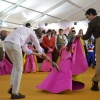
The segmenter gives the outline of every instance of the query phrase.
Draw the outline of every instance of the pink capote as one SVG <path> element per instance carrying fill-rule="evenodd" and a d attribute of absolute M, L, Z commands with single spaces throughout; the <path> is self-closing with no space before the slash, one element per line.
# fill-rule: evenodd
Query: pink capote
<path fill-rule="evenodd" d="M 13 66 L 4 56 L 3 59 L 0 63 L 0 75 L 2 75 L 11 74 L 12 68 Z"/>
<path fill-rule="evenodd" d="M 76 37 L 74 41 L 73 40 L 72 48 L 74 48 L 74 51 L 72 59 L 72 74 L 75 75 L 83 73 L 86 69 L 87 71 L 88 65 L 84 52 L 82 48 L 81 42 L 80 42 L 79 38 Z M 80 67 L 81 67 L 81 68 L 80 69 Z"/>
<path fill-rule="evenodd" d="M 49 62 L 45 60 L 44 60 L 40 68 L 40 71 L 45 72 L 51 71 L 53 68 L 52 64 Z M 48 53 L 47 54 L 47 55 L 52 61 L 52 49 L 49 49 Z"/>
<path fill-rule="evenodd" d="M 36 66 L 34 60 L 34 55 L 27 55 L 26 58 L 26 60 L 24 68 L 24 73 L 33 72 L 37 71 L 36 70 Z M 34 48 L 31 47 L 27 47 L 32 50 Z"/>
<path fill-rule="evenodd" d="M 36 87 L 39 89 L 40 89 L 48 91 L 52 93 L 57 93 L 67 90 L 78 90 L 84 88 L 85 84 L 81 82 L 75 81 L 72 80 L 72 76 L 75 74 L 72 74 L 76 71 L 77 71 L 77 75 L 83 72 L 85 72 L 88 67 L 89 66 L 86 66 L 87 61 L 86 63 L 85 60 L 86 62 L 85 58 L 86 60 L 85 56 L 82 55 L 84 54 L 79 54 L 84 52 L 73 52 L 78 54 L 73 54 L 73 57 L 72 54 L 69 50 L 69 52 L 67 52 L 65 47 L 62 47 L 60 51 L 61 58 L 60 59 L 60 60 L 58 64 L 60 70 L 59 72 L 54 68 L 45 79 L 45 80 Z M 81 44 L 78 42 L 80 42 L 79 39 L 76 38 L 73 43 L 71 48 L 73 48 L 74 45 L 74 50 L 82 51 L 82 48 L 80 48 Z M 84 61 L 80 62 L 81 60 L 82 59 L 78 59 L 79 62 L 74 62 L 75 61 L 74 59 L 76 58 L 75 55 L 80 55 L 83 60 Z M 81 67 L 82 66 L 78 67 L 72 65 L 76 65 L 75 64 L 80 65 L 78 64 L 77 63 L 81 63 L 81 66 L 83 63 L 84 65 L 84 67 L 83 65 L 81 69 Z M 72 67 L 76 67 L 78 69 L 74 71 L 73 70 L 74 68 Z M 71 63 L 75 63 L 73 64 Z"/>

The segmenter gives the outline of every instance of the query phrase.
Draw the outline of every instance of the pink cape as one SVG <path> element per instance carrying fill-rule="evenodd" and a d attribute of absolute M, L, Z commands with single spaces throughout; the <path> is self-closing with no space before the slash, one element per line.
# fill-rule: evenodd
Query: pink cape
<path fill-rule="evenodd" d="M 26 57 L 26 61 L 24 69 L 24 73 L 26 73 L 36 71 L 36 66 L 34 60 L 34 56 L 33 55 L 29 55 Z"/>
<path fill-rule="evenodd" d="M 33 72 L 34 71 L 35 73 L 36 69 L 36 65 L 34 61 L 34 55 L 27 55 L 26 58 L 26 60 L 24 68 L 24 73 Z M 34 48 L 31 47 L 27 47 L 32 50 Z"/>
<path fill-rule="evenodd" d="M 47 72 L 52 70 L 53 68 L 52 64 L 51 63 L 46 61 L 47 60 L 44 60 L 40 68 L 40 71 Z M 52 52 L 48 51 L 47 55 L 52 61 Z"/>
<path fill-rule="evenodd" d="M 79 62 L 74 62 L 74 60 L 75 56 L 72 56 L 71 52 L 70 51 L 68 52 L 67 53 L 66 48 L 62 47 L 60 51 L 60 56 L 61 54 L 60 60 L 58 64 L 60 70 L 59 72 L 54 68 L 44 80 L 44 81 L 37 86 L 38 89 L 40 89 L 48 91 L 52 93 L 58 93 L 62 92 L 66 90 L 78 90 L 84 88 L 85 84 L 81 82 L 77 81 L 73 81 L 72 78 L 74 72 L 76 71 L 78 72 L 76 72 L 77 74 L 77 75 L 84 72 L 88 69 L 88 68 L 89 67 L 84 64 L 85 65 L 81 67 L 81 66 L 79 67 L 78 68 L 76 66 L 72 66 L 77 63 L 81 63 L 82 66 L 83 63 L 84 62 L 86 63 L 88 63 L 84 61 L 87 61 L 85 60 L 84 59 L 86 59 L 85 56 L 81 56 L 82 55 L 84 55 L 79 53 L 83 53 L 84 52 L 76 53 L 78 52 L 73 52 L 78 54 L 75 55 L 77 55 L 81 54 L 79 55 L 84 58 L 83 59 L 83 62 L 81 62 L 80 62 L 82 60 L 78 59 L 79 61 Z M 72 45 L 72 49 L 73 48 L 73 44 L 74 44 L 74 49 L 76 48 L 77 50 L 77 47 L 79 51 L 82 51 L 82 48 L 78 47 L 82 45 L 79 43 L 80 41 L 76 38 L 73 43 Z M 77 69 L 78 70 L 73 71 L 74 68 L 72 67 L 76 67 Z M 72 54 L 74 55 L 76 54 Z M 77 44 L 78 43 L 78 46 Z M 75 64 L 72 64 L 73 63 Z"/>
<path fill-rule="evenodd" d="M 13 66 L 4 56 L 3 59 L 0 63 L 0 75 L 2 75 L 11 74 L 12 68 Z"/>
<path fill-rule="evenodd" d="M 86 57 L 82 48 L 81 42 L 80 42 L 79 38 L 75 38 L 75 40 L 73 42 L 72 47 L 74 50 L 73 56 L 72 59 L 72 74 L 75 75 L 80 74 L 87 70 L 88 66 L 88 64 L 86 58 Z"/>

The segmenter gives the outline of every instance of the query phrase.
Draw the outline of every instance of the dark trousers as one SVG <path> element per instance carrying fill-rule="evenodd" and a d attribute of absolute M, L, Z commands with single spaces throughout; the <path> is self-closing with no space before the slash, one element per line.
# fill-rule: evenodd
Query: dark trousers
<path fill-rule="evenodd" d="M 3 50 L 1 46 L 0 48 L 0 62 L 2 60 L 3 56 Z"/>
<path fill-rule="evenodd" d="M 56 62 L 58 58 L 59 54 L 58 50 L 55 48 L 54 47 L 54 51 L 52 53 L 52 61 Z"/>
<path fill-rule="evenodd" d="M 56 62 L 59 55 L 59 54 L 56 48 L 55 47 L 52 53 L 52 61 Z M 43 47 L 45 53 L 47 54 L 48 50 L 47 48 Z"/>

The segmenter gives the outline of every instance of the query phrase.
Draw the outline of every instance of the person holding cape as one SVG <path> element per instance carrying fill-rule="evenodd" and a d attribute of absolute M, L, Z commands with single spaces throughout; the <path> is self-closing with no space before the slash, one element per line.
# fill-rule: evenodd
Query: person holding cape
<path fill-rule="evenodd" d="M 8 56 L 13 64 L 13 67 L 11 75 L 11 81 L 10 83 L 11 87 L 8 92 L 10 95 L 11 93 L 11 99 L 18 99 L 25 98 L 25 95 L 20 94 L 19 91 L 20 85 L 22 74 L 23 69 L 22 58 L 22 48 L 23 50 L 23 51 L 27 53 L 29 55 L 31 54 L 36 55 L 36 56 L 45 58 L 47 61 L 51 61 L 49 57 L 45 55 L 47 54 L 44 53 L 44 51 L 41 47 L 35 33 L 30 27 L 31 27 L 30 22 L 29 24 L 28 22 L 27 27 L 21 27 L 16 29 L 5 38 L 4 43 L 5 50 Z M 30 41 L 34 42 L 34 44 L 38 52 L 38 53 L 33 52 L 32 50 L 28 49 L 27 44 Z"/>
<path fill-rule="evenodd" d="M 95 74 L 92 80 L 93 81 L 92 85 L 91 90 L 95 91 L 99 91 L 98 81 L 99 83 L 100 81 L 100 16 L 97 16 L 97 13 L 95 9 L 93 8 L 89 8 L 86 12 L 85 14 L 86 18 L 90 21 L 88 25 L 88 28 L 86 34 L 81 37 L 81 36 L 79 35 L 76 36 L 78 37 L 80 37 L 84 40 L 90 39 L 89 38 L 93 35 L 95 37 L 96 41 L 96 61 Z"/>

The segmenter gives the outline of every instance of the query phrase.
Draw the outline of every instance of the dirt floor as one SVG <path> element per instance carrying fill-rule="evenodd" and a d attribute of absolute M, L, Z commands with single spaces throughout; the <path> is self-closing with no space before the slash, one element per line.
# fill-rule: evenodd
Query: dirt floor
<path fill-rule="evenodd" d="M 83 74 L 82 73 L 84 81 L 84 82 L 86 85 L 84 89 L 77 91 L 67 92 L 69 91 L 59 94 L 53 94 L 45 92 L 42 91 L 37 89 L 36 86 L 37 85 L 47 76 L 48 72 L 41 72 L 31 73 L 23 74 L 22 80 L 21 82 L 20 93 L 27 95 L 25 96 L 27 97 L 23 100 L 98 100 L 98 99 L 100 95 L 100 90 L 99 92 L 91 91 L 90 88 L 92 84 L 92 81 L 91 80 L 94 74 L 94 69 L 90 68 Z M 0 76 L 0 100 L 10 100 L 10 96 L 7 92 L 7 91 L 9 88 L 10 75 L 5 75 L 7 76 Z"/>

